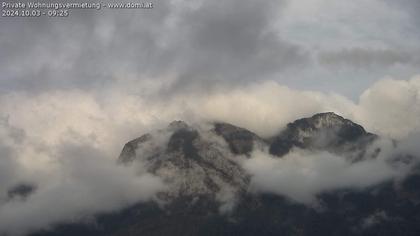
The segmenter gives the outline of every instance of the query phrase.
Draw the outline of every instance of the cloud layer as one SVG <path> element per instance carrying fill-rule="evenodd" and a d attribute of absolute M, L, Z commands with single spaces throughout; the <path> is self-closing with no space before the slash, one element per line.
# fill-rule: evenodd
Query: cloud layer
<path fill-rule="evenodd" d="M 25 234 L 29 231 L 46 228 L 55 223 L 81 221 L 97 213 L 114 211 L 139 201 L 151 200 L 157 192 L 163 190 L 165 186 L 160 179 L 145 172 L 140 165 L 130 167 L 117 166 L 114 157 L 107 153 L 105 148 L 97 148 L 80 134 L 80 130 L 64 132 L 56 142 L 51 143 L 48 136 L 33 135 L 31 130 L 25 130 L 29 134 L 22 133 L 24 137 L 16 138 L 17 129 L 7 124 L 7 118 L 0 128 L 2 142 L 0 146 L 1 155 L 0 164 L 1 171 L 0 204 L 0 232 L 15 235 Z M 27 198 L 8 194 L 11 189 L 22 184 L 34 186 L 34 191 Z M 52 126 L 49 131 L 56 131 L 50 122 Z M 43 128 L 41 124 L 35 129 Z"/>
<path fill-rule="evenodd" d="M 152 199 L 155 193 L 164 187 L 160 180 L 144 172 L 140 166 L 135 166 L 128 171 L 115 164 L 116 158 L 125 142 L 155 128 L 165 126 L 172 120 L 180 119 L 193 123 L 213 121 L 223 121 L 247 128 L 267 137 L 281 130 L 290 121 L 324 111 L 334 111 L 363 125 L 369 131 L 393 138 L 402 139 L 414 135 L 420 128 L 418 118 L 420 114 L 420 81 L 418 76 L 406 81 L 387 79 L 378 82 L 364 92 L 357 103 L 340 95 L 290 89 L 275 82 L 267 82 L 249 85 L 230 90 L 222 88 L 206 94 L 185 93 L 167 98 L 156 99 L 154 92 L 159 92 L 164 84 L 156 82 L 141 84 L 141 89 L 150 88 L 149 93 L 144 95 L 126 93 L 130 90 L 123 85 L 117 85 L 106 91 L 59 90 L 37 94 L 18 92 L 0 95 L 1 131 L 1 180 L 0 227 L 12 232 L 18 232 L 48 226 L 55 222 L 74 220 L 80 216 L 118 209 L 133 202 Z M 351 166 L 340 158 L 326 153 L 306 153 L 297 151 L 280 160 L 273 160 L 259 152 L 245 167 L 252 173 L 256 173 L 254 180 L 260 190 L 282 194 L 301 202 L 306 202 L 319 192 L 342 186 L 363 187 L 397 176 L 398 171 L 387 167 L 382 159 Z M 7 191 L 17 184 L 28 181 L 36 185 L 36 190 L 27 200 L 7 198 Z M 407 144 L 407 148 L 416 149 L 416 145 Z M 287 184 L 290 179 L 297 180 L 295 184 Z"/>
<path fill-rule="evenodd" d="M 272 193 L 287 197 L 290 201 L 312 205 L 317 205 L 317 195 L 329 191 L 344 189 L 353 189 L 358 190 L 388 181 L 393 180 L 402 179 L 405 175 L 409 173 L 413 164 L 418 162 L 418 159 L 408 163 L 395 161 L 395 157 L 400 155 L 410 153 L 405 150 L 395 150 L 391 140 L 381 140 L 371 146 L 367 152 L 367 157 L 377 148 L 381 149 L 380 155 L 374 159 L 368 159 L 354 163 L 341 156 L 326 152 L 314 152 L 297 149 L 293 150 L 282 158 L 278 158 L 271 156 L 268 152 L 256 151 L 252 154 L 252 157 L 243 163 L 243 167 L 252 175 L 251 190 L 258 193 Z M 418 155 L 418 151 L 409 154 Z"/>

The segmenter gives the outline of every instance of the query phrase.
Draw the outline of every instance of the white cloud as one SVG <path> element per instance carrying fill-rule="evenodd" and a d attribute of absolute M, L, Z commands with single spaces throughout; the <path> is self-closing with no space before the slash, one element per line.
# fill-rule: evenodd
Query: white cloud
<path fill-rule="evenodd" d="M 420 130 L 420 77 L 418 76 L 406 81 L 402 80 L 385 79 L 379 81 L 361 95 L 359 103 L 355 110 L 353 111 L 353 115 L 356 121 L 360 121 L 364 126 L 377 133 L 391 137 L 398 138 L 402 138 L 413 132 Z"/>
<path fill-rule="evenodd" d="M 349 161 L 344 157 L 326 152 L 316 152 L 298 149 L 293 150 L 281 158 L 271 156 L 266 152 L 257 150 L 253 153 L 251 158 L 242 163 L 243 167 L 251 174 L 251 190 L 257 192 L 273 193 L 288 197 L 290 199 L 297 202 L 311 205 L 316 203 L 317 194 L 327 191 L 342 189 L 362 189 L 395 178 L 400 178 L 404 176 L 414 162 L 408 163 L 400 163 L 396 164 L 394 157 L 398 153 L 393 150 L 393 143 L 389 140 L 381 140 L 371 146 L 367 153 L 374 151 L 378 146 L 382 150 L 380 155 L 374 159 L 366 159 L 362 161 L 353 163 Z"/>
<path fill-rule="evenodd" d="M 134 203 L 151 199 L 156 192 L 163 190 L 164 186 L 160 179 L 147 173 L 137 174 L 139 169 L 133 167 L 129 169 L 123 166 L 116 166 L 114 161 L 103 158 L 102 153 L 89 147 L 66 145 L 58 157 L 57 170 L 41 174 L 46 175 L 42 182 L 37 181 L 38 177 L 34 177 L 31 181 L 35 181 L 37 185 L 34 193 L 27 200 L 13 199 L 0 203 L 0 229 L 12 234 L 24 234 L 30 231 L 48 227 L 55 223 L 79 221 L 96 213 L 115 211 Z"/>
<path fill-rule="evenodd" d="M 107 107 L 112 110 L 104 109 L 95 97 L 78 91 L 57 91 L 33 96 L 22 94 L 8 94 L 1 97 L 1 114 L 6 114 L 0 125 L 0 167 L 1 171 L 0 204 L 0 233 L 24 234 L 32 230 L 48 227 L 57 222 L 77 221 L 93 214 L 118 210 L 127 205 L 152 199 L 157 192 L 163 190 L 165 186 L 160 179 L 144 171 L 140 165 L 125 167 L 116 165 L 116 158 L 123 144 L 134 132 L 130 126 L 143 128 L 143 121 L 131 113 L 127 107 Z M 7 198 L 7 191 L 21 182 L 34 184 L 37 190 L 25 200 Z M 114 111 L 123 113 L 112 115 Z"/>

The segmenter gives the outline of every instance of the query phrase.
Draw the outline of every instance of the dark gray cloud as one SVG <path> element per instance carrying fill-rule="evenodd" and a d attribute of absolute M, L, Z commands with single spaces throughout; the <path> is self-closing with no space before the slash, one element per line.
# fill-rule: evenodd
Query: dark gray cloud
<path fill-rule="evenodd" d="M 392 6 L 396 7 L 401 10 L 406 11 L 410 16 L 414 22 L 420 22 L 420 17 L 418 13 L 419 11 L 420 13 L 420 2 L 416 0 L 404 0 L 396 1 L 388 0 L 384 0 L 386 3 Z M 418 27 L 412 28 L 415 29 L 419 30 Z"/>
<path fill-rule="evenodd" d="M 13 183 L 13 181 L 16 181 L 16 174 L 18 171 L 18 166 L 14 159 L 14 153 L 13 149 L 6 145 L 2 143 L 0 143 L 0 154 L 1 152 L 0 161 L 0 195 L 0 201 L 5 199 L 7 197 L 6 195 L 8 188 L 10 188 Z"/>
<path fill-rule="evenodd" d="M 390 66 L 402 65 L 419 66 L 420 64 L 420 58 L 416 52 L 411 52 L 392 50 L 388 49 L 384 50 L 377 49 L 355 48 L 349 49 L 344 49 L 337 51 L 325 52 L 321 52 L 318 56 L 319 61 L 323 64 L 328 65 L 336 65 L 344 67 L 348 66 L 354 68 L 364 68 L 364 69 L 389 67 Z"/>
<path fill-rule="evenodd" d="M 4 117 L 0 116 L 0 180 L 0 202 L 4 201 L 7 197 L 6 193 L 9 188 L 20 180 L 19 172 L 20 172 L 19 164 L 17 162 L 17 156 L 16 147 L 23 142 L 24 136 L 24 132 L 20 129 L 16 128 L 9 124 L 8 117 Z"/>
<path fill-rule="evenodd" d="M 4 72 L 0 81 L 2 88 L 33 90 L 41 90 L 75 88 L 90 88 L 101 85 L 112 80 L 116 73 L 124 71 L 128 74 L 143 71 L 150 66 L 145 62 L 148 62 L 153 51 L 160 51 L 156 48 L 153 32 L 159 29 L 167 14 L 164 9 L 166 4 L 162 4 L 156 10 L 145 12 L 127 10 L 122 15 L 120 11 L 113 12 L 109 11 L 97 12 L 93 10 L 74 10 L 71 16 L 65 19 L 7 19 L 1 22 L 3 32 L 0 39 L 1 69 Z M 143 23 L 138 25 L 138 21 Z"/>
<path fill-rule="evenodd" d="M 234 81 L 263 79 L 268 75 L 283 71 L 295 66 L 301 66 L 307 62 L 305 52 L 297 46 L 280 38 L 270 27 L 274 18 L 275 14 L 281 14 L 280 10 L 283 6 L 282 1 L 265 1 L 261 2 L 247 1 L 233 1 L 219 2 L 209 1 L 203 3 L 199 10 L 188 12 L 185 17 L 181 20 L 180 25 L 184 26 L 184 41 L 190 49 L 183 52 L 186 63 L 182 61 L 180 79 L 192 82 L 198 78 L 229 82 Z"/>
<path fill-rule="evenodd" d="M 74 10 L 68 19 L 7 19 L 1 22 L 0 54 L 1 54 L 0 68 L 3 72 L 0 82 L 1 87 L 5 90 L 15 89 L 38 90 L 77 88 L 95 88 L 111 83 L 115 78 L 134 77 L 138 79 L 171 76 L 177 79 L 176 88 L 201 84 L 207 86 L 217 81 L 232 84 L 244 81 L 263 79 L 270 75 L 304 64 L 308 60 L 305 52 L 299 47 L 279 37 L 272 28 L 274 16 L 283 6 L 283 1 L 265 0 L 261 2 L 232 0 L 223 2 L 203 1 L 196 2 L 194 6 L 186 2 L 158 1 L 153 10 Z"/>
<path fill-rule="evenodd" d="M 219 2 L 198 0 L 194 1 L 174 1 L 164 0 L 155 2 L 153 10 L 74 10 L 69 18 L 62 19 L 50 18 L 27 19 L 23 18 L 3 18 L 0 24 L 0 69 L 2 73 L 0 80 L 0 92 L 19 90 L 38 92 L 49 90 L 75 88 L 89 90 L 97 90 L 116 86 L 115 81 L 131 88 L 133 80 L 141 81 L 145 79 L 162 80 L 169 78 L 174 82 L 168 85 L 155 97 L 170 96 L 175 92 L 189 90 L 201 92 L 216 87 L 240 86 L 251 81 L 276 80 L 296 88 L 313 89 L 324 91 L 336 91 L 356 98 L 363 89 L 382 77 L 388 75 L 408 77 L 416 73 L 418 66 L 418 31 L 417 1 L 413 0 L 398 1 L 376 0 L 364 4 L 360 1 L 342 4 L 332 1 L 325 4 L 318 0 L 308 3 L 286 0 L 241 1 L 233 0 Z M 358 77 L 356 83 L 350 82 L 354 77 Z M 354 67 L 365 69 L 355 72 Z M 320 58 L 321 65 L 314 63 Z M 385 24 L 387 30 L 381 29 Z"/>

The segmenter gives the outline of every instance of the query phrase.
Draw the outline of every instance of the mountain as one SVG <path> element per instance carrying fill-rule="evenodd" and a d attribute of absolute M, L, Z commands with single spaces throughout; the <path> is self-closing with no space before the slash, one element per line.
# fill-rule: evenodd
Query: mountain
<path fill-rule="evenodd" d="M 333 113 L 320 113 L 311 117 L 300 119 L 288 124 L 285 128 L 272 137 L 263 138 L 248 130 L 229 124 L 220 122 L 205 126 L 193 126 L 181 121 L 173 121 L 167 128 L 151 132 L 129 142 L 124 146 L 118 160 L 120 165 L 129 165 L 137 161 L 143 163 L 147 171 L 159 177 L 168 185 L 168 189 L 157 195 L 158 202 L 139 203 L 117 213 L 97 215 L 95 224 L 64 224 L 57 226 L 55 230 L 39 232 L 33 235 L 216 235 L 418 235 L 420 231 L 420 175 L 415 171 L 396 186 L 393 180 L 362 189 L 342 189 L 326 192 L 317 196 L 320 205 L 316 207 L 298 203 L 281 195 L 262 193 L 257 194 L 249 191 L 252 175 L 245 170 L 240 163 L 250 158 L 254 150 L 267 150 L 275 158 L 282 158 L 293 149 L 297 148 L 316 152 L 327 152 L 339 155 L 351 163 L 376 158 L 381 149 L 367 155 L 367 148 L 380 137 L 365 131 L 363 127 Z"/>
<path fill-rule="evenodd" d="M 363 157 L 367 146 L 378 137 L 376 135 L 366 132 L 363 127 L 331 112 L 317 114 L 309 118 L 303 118 L 288 124 L 286 128 L 276 136 L 272 138 L 270 148 L 270 153 L 274 155 L 281 156 L 286 154 L 294 147 L 298 147 L 304 149 L 324 150 L 338 154 L 345 154 L 354 161 Z"/>

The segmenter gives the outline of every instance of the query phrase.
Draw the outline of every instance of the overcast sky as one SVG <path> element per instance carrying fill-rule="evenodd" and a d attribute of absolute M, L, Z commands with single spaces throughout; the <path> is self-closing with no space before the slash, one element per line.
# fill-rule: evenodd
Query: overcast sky
<path fill-rule="evenodd" d="M 217 83 L 236 86 L 252 81 L 273 80 L 293 88 L 336 92 L 355 99 L 375 81 L 390 76 L 399 79 L 407 79 L 418 72 L 420 57 L 419 1 L 413 0 L 394 1 L 388 0 L 356 0 L 352 1 L 318 0 L 299 1 L 283 0 L 263 0 L 258 2 L 249 0 L 209 1 L 160 0 L 155 2 L 153 10 L 73 10 L 69 17 L 60 19 L 44 17 L 36 18 L 2 18 L 0 25 L 0 72 L 0 87 L 2 92 L 21 90 L 32 92 L 41 92 L 47 90 L 77 88 L 85 90 L 112 86 L 116 80 L 172 79 L 177 81 L 167 87 L 165 93 L 208 88 Z"/>
<path fill-rule="evenodd" d="M 0 23 L 0 232 L 23 233 L 77 217 L 81 211 L 87 214 L 116 210 L 134 202 L 153 199 L 155 193 L 165 188 L 159 178 L 144 172 L 141 166 L 126 170 L 114 164 L 125 142 L 153 129 L 163 127 L 177 118 L 191 123 L 206 121 L 224 121 L 249 129 L 264 137 L 275 135 L 289 122 L 318 112 L 333 111 L 362 125 L 367 131 L 398 140 L 414 140 L 411 153 L 419 153 L 418 144 L 420 125 L 420 0 L 304 0 L 237 0 L 209 1 L 155 0 L 153 9 L 121 10 L 72 10 L 69 17 L 57 18 L 1 17 Z M 270 174 L 257 176 L 255 182 L 261 184 L 260 190 L 283 194 L 304 203 L 319 191 L 343 185 L 353 185 L 359 178 L 347 178 L 358 174 L 359 167 L 353 168 L 332 156 L 297 152 L 282 160 L 273 161 L 263 152 L 245 166 L 250 172 Z M 379 162 L 360 166 L 372 184 L 395 175 Z M 8 199 L 7 193 L 14 185 L 28 182 L 36 186 L 36 192 L 26 201 Z M 332 179 L 329 172 L 311 162 L 310 158 L 331 163 L 330 167 L 344 170 L 335 182 L 325 184 L 324 179 Z M 326 173 L 314 182 L 307 181 L 307 176 L 300 172 L 302 167 Z M 277 180 L 285 176 L 299 180 L 297 187 L 290 189 Z M 298 191 L 310 185 L 317 186 L 307 192 Z M 294 173 L 279 173 L 290 166 Z M 300 160 L 297 166 L 290 158 Z M 280 171 L 270 172 L 274 167 Z M 386 172 L 375 172 L 379 168 Z"/>

